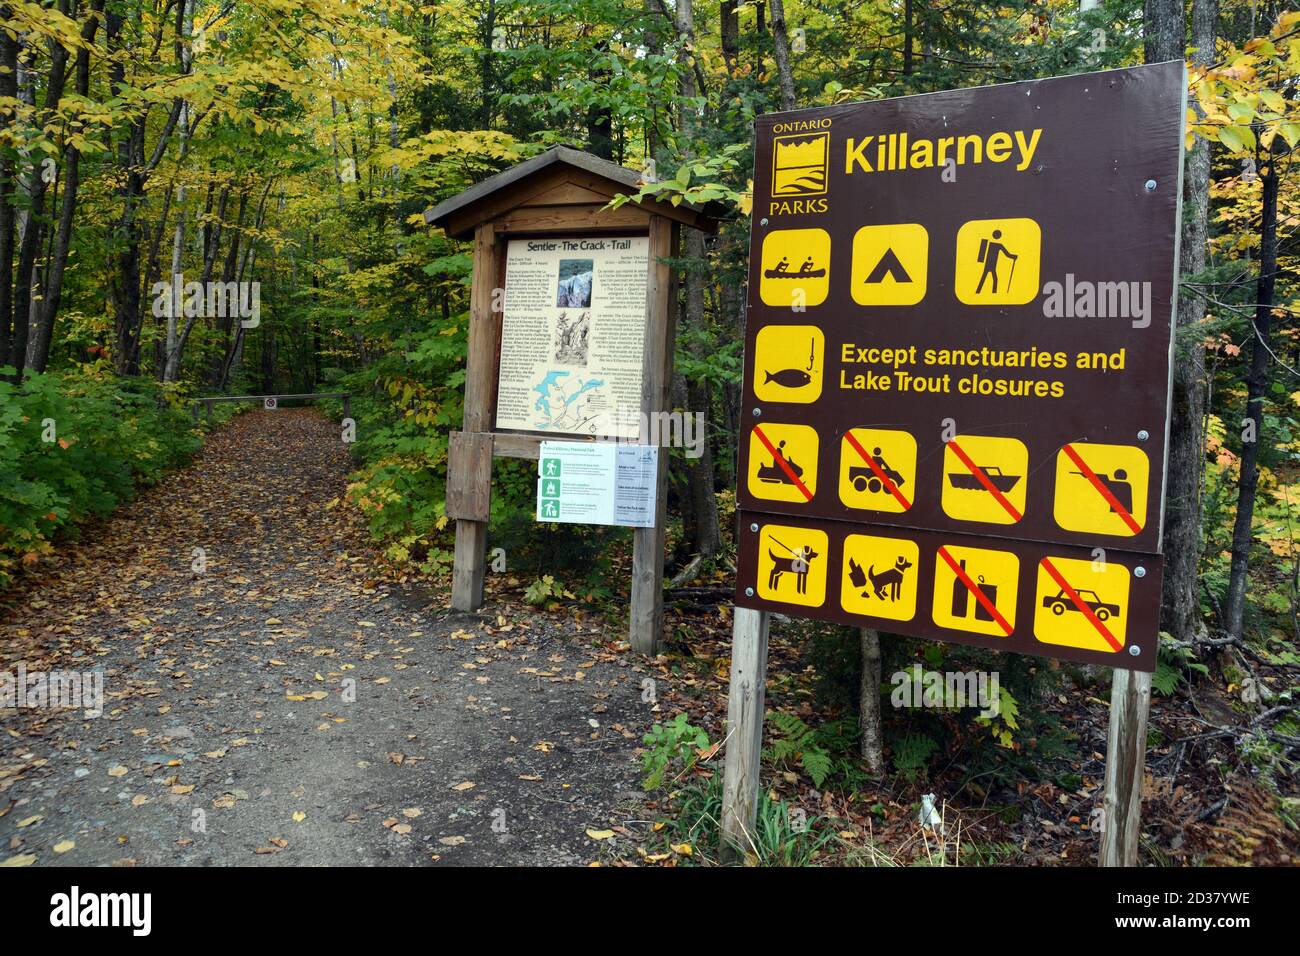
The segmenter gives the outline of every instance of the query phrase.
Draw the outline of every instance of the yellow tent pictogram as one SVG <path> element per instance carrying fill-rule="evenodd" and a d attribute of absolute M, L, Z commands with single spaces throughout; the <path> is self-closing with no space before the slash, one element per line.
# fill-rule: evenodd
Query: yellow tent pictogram
<path fill-rule="evenodd" d="M 925 296 L 927 284 L 928 250 L 928 234 L 923 225 L 912 223 L 863 226 L 854 235 L 852 250 L 851 293 L 857 304 L 868 306 L 905 306 L 918 304 Z"/>

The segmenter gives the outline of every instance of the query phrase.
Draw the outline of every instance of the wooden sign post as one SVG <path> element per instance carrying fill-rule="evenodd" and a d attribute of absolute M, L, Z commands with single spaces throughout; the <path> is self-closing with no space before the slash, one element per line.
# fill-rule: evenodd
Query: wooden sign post
<path fill-rule="evenodd" d="M 457 522 L 451 605 L 458 610 L 473 611 L 482 606 L 491 498 L 492 461 L 496 457 L 538 459 L 542 441 L 618 439 L 648 444 L 665 436 L 655 425 L 667 411 L 675 340 L 675 285 L 669 259 L 676 253 L 681 226 L 713 232 L 716 221 L 700 209 L 649 200 L 608 209 L 610 200 L 639 190 L 641 174 L 572 148 L 557 147 L 482 182 L 425 213 L 426 223 L 443 228 L 451 238 L 474 239 L 469 338 L 462 431 L 451 433 L 445 512 Z M 512 244 L 528 239 L 549 250 L 548 240 L 585 250 L 608 245 L 600 240 L 629 238 L 646 243 L 645 310 L 640 379 L 630 391 L 639 397 L 639 424 L 634 435 L 582 426 L 519 427 L 518 401 L 512 407 L 509 425 L 501 426 L 499 405 L 504 321 L 512 283 L 507 265 Z M 664 530 L 668 454 L 660 454 L 654 527 L 635 529 L 629 643 L 643 654 L 657 654 L 662 639 Z M 539 356 L 554 345 L 549 340 L 529 343 Z"/>

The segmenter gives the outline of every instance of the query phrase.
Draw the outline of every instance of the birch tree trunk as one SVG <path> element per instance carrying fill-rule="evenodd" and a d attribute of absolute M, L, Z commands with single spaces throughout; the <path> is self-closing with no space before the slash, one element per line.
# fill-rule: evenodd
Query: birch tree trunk
<path fill-rule="evenodd" d="M 770 0 L 772 29 L 782 109 L 786 111 L 795 109 L 796 102 L 791 65 L 789 40 L 784 8 L 784 0 Z"/>
<path fill-rule="evenodd" d="M 859 635 L 862 669 L 859 692 L 860 754 L 867 766 L 868 772 L 874 777 L 882 777 L 884 773 L 883 736 L 881 728 L 881 659 L 879 633 L 874 629 L 860 628 Z"/>
<path fill-rule="evenodd" d="M 1197 328 L 1205 318 L 1206 299 L 1195 291 L 1189 289 L 1180 294 L 1175 333 L 1177 338 L 1169 444 L 1164 542 L 1165 568 L 1162 592 L 1162 628 L 1179 641 L 1192 641 L 1202 627 L 1197 589 L 1202 540 L 1202 495 L 1205 464 L 1203 428 L 1206 398 L 1205 354 Z M 1209 142 L 1198 136 L 1185 161 L 1180 272 L 1183 279 L 1201 274 L 1206 268 L 1208 195 L 1211 162 Z M 1207 66 L 1214 61 L 1217 0 L 1194 0 L 1192 18 L 1192 61 Z"/>

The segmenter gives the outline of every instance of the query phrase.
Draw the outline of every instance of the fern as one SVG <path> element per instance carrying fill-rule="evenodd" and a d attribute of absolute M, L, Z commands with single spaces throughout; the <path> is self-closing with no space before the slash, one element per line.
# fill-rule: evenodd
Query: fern
<path fill-rule="evenodd" d="M 815 747 L 810 747 L 802 752 L 800 759 L 800 765 L 812 780 L 815 787 L 820 789 L 825 781 L 830 775 L 832 768 L 832 758 L 825 751 Z"/>
<path fill-rule="evenodd" d="M 1157 666 L 1152 678 L 1153 689 L 1162 696 L 1171 696 L 1183 680 L 1187 679 L 1188 672 L 1204 674 L 1208 673 L 1208 668 L 1198 660 L 1194 649 L 1178 645 L 1169 633 L 1161 631 L 1157 653 Z"/>
<path fill-rule="evenodd" d="M 772 724 L 782 736 L 773 740 L 768 750 L 769 759 L 775 764 L 788 765 L 796 762 L 809 777 L 817 788 L 821 788 L 833 769 L 834 761 L 818 738 L 818 732 L 794 715 L 782 712 L 773 712 L 769 717 Z"/>
<path fill-rule="evenodd" d="M 937 745 L 936 741 L 924 734 L 907 734 L 896 742 L 891 753 L 896 772 L 913 782 L 920 776 Z"/>

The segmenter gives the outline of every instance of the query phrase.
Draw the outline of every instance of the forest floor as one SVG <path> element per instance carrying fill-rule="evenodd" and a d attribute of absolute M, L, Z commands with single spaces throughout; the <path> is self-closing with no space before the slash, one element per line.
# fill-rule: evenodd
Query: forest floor
<path fill-rule="evenodd" d="M 408 580 L 385 563 L 343 496 L 351 463 L 335 424 L 311 409 L 242 414 L 211 433 L 197 459 L 109 519 L 89 527 L 0 599 L 0 673 L 103 670 L 104 713 L 42 709 L 0 710 L 0 864 L 17 865 L 702 864 L 713 860 L 721 754 L 715 747 L 653 794 L 641 792 L 638 760 L 644 732 L 682 712 L 716 744 L 724 739 L 730 653 L 730 584 L 725 570 L 669 593 L 666 653 L 652 661 L 637 660 L 624 643 L 625 602 L 582 595 L 539 609 L 522 602 L 525 581 L 489 574 L 487 607 L 479 615 L 452 614 L 444 582 Z M 1055 731 L 1002 750 L 961 714 L 917 715 L 885 708 L 891 772 L 881 781 L 864 779 L 851 747 L 836 753 L 833 779 L 816 788 L 796 762 L 764 765 L 764 792 L 783 823 L 806 818 L 811 831 L 772 830 L 760 855 L 766 861 L 830 864 L 1095 864 L 1107 717 L 1105 674 L 1075 669 L 1056 674 L 1034 709 Z M 1196 689 L 1153 701 L 1143 809 L 1143 864 L 1292 864 L 1300 859 L 1297 832 L 1256 767 L 1243 758 L 1249 716 L 1215 678 L 1205 678 Z M 809 654 L 818 642 L 807 621 L 777 621 L 772 631 L 767 707 L 819 729 L 854 719 L 850 705 L 826 700 L 838 664 Z M 921 775 L 898 772 L 900 742 L 920 729 L 948 742 Z M 946 837 L 920 830 L 916 807 L 932 791 L 948 825 Z M 607 583 L 627 579 L 616 548 L 603 575 Z M 1261 667 L 1259 678 L 1281 692 L 1291 676 Z M 829 634 L 842 662 L 850 640 Z"/>
<path fill-rule="evenodd" d="M 103 669 L 103 716 L 88 717 L 80 710 L 19 709 L 0 712 L 0 863 L 49 865 L 585 864 L 618 854 L 611 832 L 641 805 L 635 750 L 656 713 L 641 701 L 640 675 L 629 655 L 612 652 L 597 627 L 490 605 L 478 616 L 449 613 L 445 594 L 403 588 L 378 578 L 366 536 L 339 499 L 350 464 L 336 425 L 311 409 L 242 414 L 212 433 L 194 463 L 60 549 L 60 557 L 8 593 L 0 617 L 0 672 Z"/>

